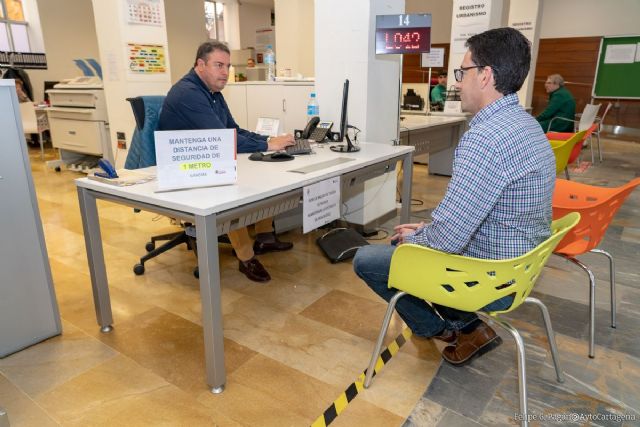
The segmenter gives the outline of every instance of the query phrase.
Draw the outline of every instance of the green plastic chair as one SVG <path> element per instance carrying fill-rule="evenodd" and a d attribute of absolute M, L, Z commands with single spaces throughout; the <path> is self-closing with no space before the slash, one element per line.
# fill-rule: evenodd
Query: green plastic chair
<path fill-rule="evenodd" d="M 556 173 L 558 174 L 564 170 L 568 181 L 570 178 L 567 167 L 570 156 L 575 145 L 586 138 L 587 130 L 584 131 L 580 131 L 574 134 L 571 138 L 564 140 L 557 140 L 549 139 L 549 143 L 550 143 L 556 159 Z"/>
<path fill-rule="evenodd" d="M 545 241 L 529 252 L 517 258 L 501 260 L 492 260 L 472 258 L 442 252 L 423 246 L 411 244 L 402 244 L 394 252 L 391 262 L 388 286 L 399 290 L 389 302 L 380 333 L 366 373 L 364 387 L 368 389 L 375 371 L 382 367 L 377 365 L 384 339 L 396 304 L 402 296 L 409 294 L 432 303 L 468 312 L 474 312 L 487 319 L 493 320 L 512 335 L 516 343 L 518 354 L 518 365 L 520 408 L 520 414 L 527 414 L 527 401 L 525 347 L 521 336 L 517 330 L 506 321 L 500 318 L 498 314 L 510 312 L 525 302 L 537 305 L 542 313 L 558 381 L 563 382 L 553 330 L 547 308 L 541 301 L 529 295 L 543 267 L 556 246 L 572 227 L 579 222 L 581 216 L 577 213 L 573 212 L 551 223 L 552 235 Z M 511 306 L 505 310 L 486 313 L 478 311 L 490 303 L 508 295 L 514 295 L 514 300 Z M 521 425 L 528 425 L 526 418 Z"/>

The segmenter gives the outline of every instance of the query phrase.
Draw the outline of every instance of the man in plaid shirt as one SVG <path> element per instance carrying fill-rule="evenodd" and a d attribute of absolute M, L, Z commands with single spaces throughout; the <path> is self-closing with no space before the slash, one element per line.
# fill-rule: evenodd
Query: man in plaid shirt
<path fill-rule="evenodd" d="M 409 243 L 419 244 L 446 252 L 487 259 L 506 259 L 520 256 L 534 248 L 549 237 L 552 214 L 551 201 L 555 180 L 555 159 L 548 140 L 535 119 L 520 106 L 516 95 L 528 73 L 531 59 L 529 42 L 520 32 L 511 28 L 498 28 L 473 36 L 467 42 L 468 49 L 459 69 L 455 70 L 456 86 L 460 91 L 463 109 L 474 114 L 469 130 L 463 135 L 456 150 L 453 165 L 453 173 L 444 198 L 433 212 L 431 224 L 404 224 L 396 227 L 391 245 L 373 245 L 361 247 L 354 260 L 354 270 L 375 292 L 388 301 L 397 291 L 387 286 L 390 261 L 396 244 Z M 398 301 L 395 309 L 416 335 L 441 339 L 451 344 L 443 350 L 443 358 L 453 364 L 461 364 L 498 339 L 497 334 L 473 313 L 464 312 L 437 305 L 433 307 L 423 300 L 407 294 Z M 487 311 L 506 309 L 514 299 L 510 296 L 493 302 L 483 309 Z"/>

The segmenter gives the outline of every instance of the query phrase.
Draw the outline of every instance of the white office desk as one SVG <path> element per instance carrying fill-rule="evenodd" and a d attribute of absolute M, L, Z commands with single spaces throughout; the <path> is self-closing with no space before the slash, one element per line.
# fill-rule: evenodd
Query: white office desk
<path fill-rule="evenodd" d="M 334 153 L 327 148 L 316 148 L 316 154 L 296 157 L 292 162 L 252 162 L 245 153 L 238 156 L 238 181 L 235 185 L 156 193 L 157 181 L 126 187 L 118 187 L 85 178 L 76 179 L 97 319 L 102 332 L 111 332 L 113 320 L 101 238 L 96 199 L 104 199 L 196 223 L 196 231 L 206 370 L 206 381 L 214 393 L 222 392 L 226 381 L 224 357 L 220 281 L 217 236 L 297 207 L 301 200 L 303 187 L 332 177 L 341 176 L 341 187 L 352 185 L 394 169 L 398 160 L 403 161 L 403 178 L 401 222 L 408 223 L 411 195 L 412 159 L 413 147 L 368 143 L 363 143 L 358 153 Z M 349 158 L 354 160 L 305 174 L 295 173 L 289 171 L 339 158 Z"/>
<path fill-rule="evenodd" d="M 400 122 L 400 130 L 401 144 L 415 147 L 415 156 L 429 153 L 429 173 L 451 176 L 452 172 L 453 156 L 459 140 L 466 128 L 466 117 L 462 115 L 458 116 L 438 116 L 430 115 L 426 116 L 412 115 L 406 115 Z"/>

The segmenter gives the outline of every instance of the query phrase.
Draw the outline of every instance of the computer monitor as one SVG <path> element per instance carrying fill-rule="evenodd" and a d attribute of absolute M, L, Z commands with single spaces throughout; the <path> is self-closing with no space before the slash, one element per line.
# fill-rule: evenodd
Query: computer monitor
<path fill-rule="evenodd" d="M 360 148 L 353 145 L 348 135 L 348 121 L 347 117 L 348 113 L 348 103 L 349 81 L 347 78 L 344 83 L 343 90 L 342 104 L 340 126 L 339 130 L 341 142 L 346 139 L 347 145 L 334 145 L 329 148 L 333 151 L 342 152 L 356 152 L 360 150 Z"/>

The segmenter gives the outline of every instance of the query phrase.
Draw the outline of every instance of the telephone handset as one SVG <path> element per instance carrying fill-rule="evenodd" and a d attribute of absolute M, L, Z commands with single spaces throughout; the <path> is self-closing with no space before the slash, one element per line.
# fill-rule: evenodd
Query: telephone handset
<path fill-rule="evenodd" d="M 320 121 L 319 117 L 315 116 L 309 121 L 301 135 L 301 138 L 305 139 L 309 139 L 314 141 L 319 142 L 323 141 L 327 136 L 332 127 L 333 123 L 332 121 Z"/>
<path fill-rule="evenodd" d="M 316 128 L 318 124 L 320 121 L 319 117 L 315 116 L 316 117 L 311 118 L 307 124 L 301 135 L 301 138 L 305 139 L 309 139 L 311 134 Z"/>

